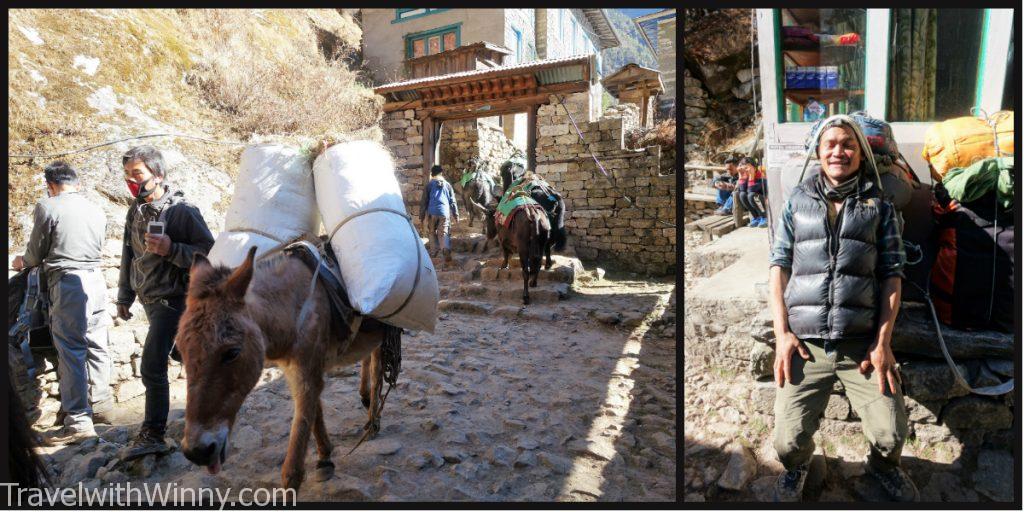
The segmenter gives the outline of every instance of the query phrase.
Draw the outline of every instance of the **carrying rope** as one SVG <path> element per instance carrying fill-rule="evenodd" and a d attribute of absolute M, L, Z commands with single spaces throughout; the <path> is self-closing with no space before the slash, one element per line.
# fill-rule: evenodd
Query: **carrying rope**
<path fill-rule="evenodd" d="M 8 154 L 8 158 L 23 158 L 27 159 L 44 158 L 56 158 L 84 152 L 119 143 L 134 140 L 158 137 L 170 137 L 181 138 L 225 145 L 246 145 L 246 142 L 224 141 L 189 135 L 173 133 L 157 133 L 153 134 L 147 134 L 119 139 L 96 144 L 61 153 L 43 154 Z"/>
<path fill-rule="evenodd" d="M 575 130 L 578 137 L 583 145 L 585 146 L 598 167 L 605 176 L 605 177 L 610 179 L 611 177 L 599 161 L 596 156 L 590 148 L 590 145 L 584 140 L 581 132 L 572 115 L 564 104 L 560 95 L 556 95 L 556 97 L 569 118 Z M 536 171 L 534 168 L 532 172 Z"/>
<path fill-rule="evenodd" d="M 996 193 L 993 194 L 994 198 L 993 225 L 993 238 L 995 238 L 993 245 L 992 266 L 992 276 L 990 286 L 990 298 L 987 315 L 987 321 L 991 321 L 994 304 L 995 295 L 996 267 L 998 244 L 999 199 L 998 186 L 999 175 L 997 175 L 996 188 Z M 985 113 L 984 120 L 991 128 L 993 132 L 993 141 L 997 158 L 1002 158 L 1002 152 L 999 143 L 997 126 L 995 122 Z M 998 171 L 1002 174 L 1002 168 Z M 979 108 L 983 114 L 984 111 Z"/>
<path fill-rule="evenodd" d="M 598 168 L 604 175 L 607 179 L 611 180 L 612 176 L 607 172 L 590 147 L 590 144 L 585 141 L 572 115 L 564 104 L 560 95 L 555 95 L 563 109 L 566 113 L 571 122 L 582 145 L 587 148 L 588 151 Z M 630 208 L 634 207 L 634 201 L 620 190 L 622 198 L 626 200 Z M 532 172 L 536 172 L 535 168 Z"/>
<path fill-rule="evenodd" d="M 382 320 L 389 318 L 398 314 L 407 306 L 416 292 L 421 276 L 422 244 L 411 217 L 407 213 L 388 208 L 374 208 L 357 212 L 345 218 L 334 227 L 328 237 L 327 243 L 330 244 L 338 230 L 352 219 L 371 213 L 378 212 L 388 212 L 402 217 L 406 219 L 410 227 L 416 246 L 417 259 L 416 266 L 416 271 L 413 284 L 408 295 L 398 308 L 390 314 L 375 317 Z"/>
<path fill-rule="evenodd" d="M 227 232 L 240 233 L 254 233 L 279 243 L 285 242 L 279 238 L 264 231 L 253 228 L 229 228 L 224 230 Z"/>
<path fill-rule="evenodd" d="M 940 349 L 957 383 L 965 389 L 972 393 L 984 396 L 1001 396 L 1014 390 L 1014 379 L 1012 378 L 997 385 L 975 388 L 970 385 L 959 371 L 955 362 L 949 352 L 943 336 L 941 326 L 935 308 L 928 291 L 929 286 L 927 284 L 924 288 L 912 281 L 908 281 L 921 292 L 929 306 L 933 322 L 939 342 Z"/>

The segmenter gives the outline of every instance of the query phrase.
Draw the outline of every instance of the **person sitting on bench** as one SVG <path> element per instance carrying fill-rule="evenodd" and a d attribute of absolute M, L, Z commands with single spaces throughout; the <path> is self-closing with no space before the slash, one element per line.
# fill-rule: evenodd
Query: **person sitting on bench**
<path fill-rule="evenodd" d="M 739 200 L 743 207 L 751 213 L 751 220 L 748 226 L 753 227 L 767 227 L 767 221 L 764 206 L 764 181 L 763 173 L 759 170 L 753 157 L 744 157 L 739 160 L 738 166 L 739 172 L 739 180 L 737 186 Z"/>

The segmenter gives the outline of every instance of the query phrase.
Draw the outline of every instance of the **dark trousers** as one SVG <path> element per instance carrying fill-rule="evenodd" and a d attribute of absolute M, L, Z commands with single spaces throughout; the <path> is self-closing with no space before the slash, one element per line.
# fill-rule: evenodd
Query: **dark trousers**
<path fill-rule="evenodd" d="M 146 397 L 144 426 L 161 433 L 165 431 L 169 410 L 168 360 L 177 331 L 179 320 L 185 309 L 185 297 L 172 297 L 149 304 L 143 304 L 150 325 L 144 345 L 140 371 L 146 391 Z"/>
<path fill-rule="evenodd" d="M 764 200 L 763 191 L 763 185 L 759 182 L 752 185 L 744 185 L 739 187 L 738 198 L 743 207 L 749 211 L 753 217 L 765 217 L 765 210 L 762 205 Z"/>

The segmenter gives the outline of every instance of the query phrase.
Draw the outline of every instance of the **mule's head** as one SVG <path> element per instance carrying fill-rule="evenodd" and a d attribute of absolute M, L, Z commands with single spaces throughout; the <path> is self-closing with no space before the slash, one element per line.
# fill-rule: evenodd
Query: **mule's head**
<path fill-rule="evenodd" d="M 228 438 L 237 413 L 246 396 L 258 381 L 263 367 L 265 339 L 261 330 L 245 311 L 245 296 L 252 278 L 255 250 L 253 246 L 242 265 L 233 270 L 226 267 L 214 267 L 203 255 L 196 255 L 193 261 L 185 312 L 180 321 L 176 341 L 187 376 L 187 388 L 184 437 L 182 441 L 183 454 L 193 463 L 207 467 L 210 474 L 217 474 L 226 458 Z"/>
<path fill-rule="evenodd" d="M 497 230 L 495 217 L 496 207 L 488 205 L 490 206 L 485 207 L 474 203 L 473 205 L 485 220 L 485 234 L 488 239 L 493 239 L 497 234 Z"/>

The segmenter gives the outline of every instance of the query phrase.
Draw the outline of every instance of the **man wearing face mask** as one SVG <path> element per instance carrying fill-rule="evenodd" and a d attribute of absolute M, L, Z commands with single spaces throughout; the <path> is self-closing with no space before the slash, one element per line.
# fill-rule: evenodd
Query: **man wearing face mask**
<path fill-rule="evenodd" d="M 139 146 L 128 151 L 122 158 L 126 183 L 135 200 L 127 213 L 117 302 L 118 316 L 125 320 L 131 319 L 130 307 L 136 298 L 141 302 L 150 325 L 144 345 L 140 370 L 146 391 L 145 418 L 137 437 L 133 439 L 124 458 L 129 460 L 153 453 L 166 453 L 169 449 L 164 440 L 169 406 L 168 358 L 171 353 L 179 319 L 184 311 L 189 269 L 195 253 L 206 255 L 215 241 L 198 208 L 185 201 L 183 192 L 165 183 L 166 175 L 164 160 L 159 150 L 151 146 Z M 162 224 L 162 228 L 150 229 L 153 222 Z"/>
<path fill-rule="evenodd" d="M 821 170 L 794 189 L 781 214 L 770 263 L 770 299 L 776 339 L 775 380 L 777 385 L 774 446 L 787 471 L 778 478 L 775 489 L 777 501 L 800 501 L 814 449 L 813 436 L 837 378 L 844 386 L 846 395 L 856 411 L 870 446 L 866 469 L 896 501 L 918 501 L 919 491 L 900 466 L 900 454 L 908 432 L 908 419 L 890 339 L 900 303 L 902 270 L 906 261 L 894 208 L 880 193 L 875 164 L 867 139 L 854 119 L 839 114 L 823 122 L 814 139 Z"/>
<path fill-rule="evenodd" d="M 25 254 L 16 257 L 12 265 L 15 270 L 41 265 L 47 279 L 50 308 L 50 330 L 58 356 L 58 372 L 61 408 L 64 414 L 63 428 L 50 437 L 54 442 L 73 444 L 97 435 L 92 422 L 101 421 L 101 415 L 113 411 L 113 402 L 110 387 L 110 360 L 107 348 L 106 284 L 99 268 L 107 219 L 102 210 L 79 193 L 79 180 L 76 171 L 66 163 L 58 161 L 46 167 L 44 173 L 48 197 L 37 203 L 34 212 L 34 223 Z"/>

